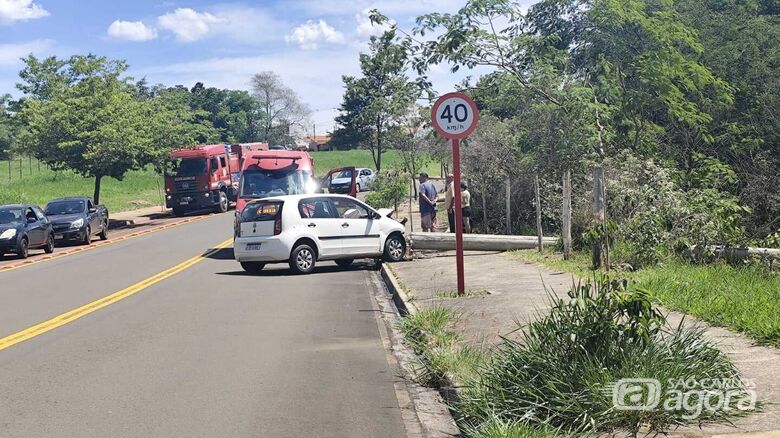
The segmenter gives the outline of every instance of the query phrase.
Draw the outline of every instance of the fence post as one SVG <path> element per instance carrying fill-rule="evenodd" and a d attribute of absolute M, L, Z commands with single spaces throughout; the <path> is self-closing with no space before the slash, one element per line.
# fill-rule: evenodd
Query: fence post
<path fill-rule="evenodd" d="M 569 260 L 571 253 L 572 240 L 571 233 L 571 174 L 570 169 L 564 172 L 563 181 L 563 195 L 562 218 L 562 222 L 563 228 L 562 232 L 563 246 L 563 254 L 564 260 Z"/>
<path fill-rule="evenodd" d="M 506 205 L 506 235 L 512 235 L 511 218 L 511 181 L 508 175 L 505 180 Z"/>
<path fill-rule="evenodd" d="M 593 178 L 593 212 L 597 228 L 600 224 L 605 228 L 606 224 L 604 223 L 605 219 L 604 180 L 604 171 L 602 167 L 595 167 L 592 172 Z M 604 265 L 604 243 L 601 238 L 606 236 L 600 236 L 594 241 L 593 254 L 593 265 L 594 269 L 598 269 Z"/>
<path fill-rule="evenodd" d="M 543 237 L 542 220 L 542 216 L 540 198 L 540 184 L 538 174 L 535 177 L 535 189 L 536 211 L 536 216 L 538 239 L 538 251 L 541 253 L 543 250 Z"/>

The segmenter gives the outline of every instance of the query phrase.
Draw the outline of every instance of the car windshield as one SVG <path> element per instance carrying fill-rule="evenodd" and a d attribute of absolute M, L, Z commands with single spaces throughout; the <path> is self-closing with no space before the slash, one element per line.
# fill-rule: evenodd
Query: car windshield
<path fill-rule="evenodd" d="M 18 207 L 0 207 L 0 224 L 13 224 L 22 222 L 23 214 L 22 209 Z"/>
<path fill-rule="evenodd" d="M 352 176 L 352 170 L 350 169 L 345 169 L 341 171 L 334 177 L 337 178 L 351 178 Z"/>
<path fill-rule="evenodd" d="M 305 187 L 305 177 L 304 172 L 295 170 L 272 171 L 257 169 L 247 169 L 242 173 L 241 180 L 241 197 L 246 198 L 260 198 L 265 197 L 298 194 L 304 193 Z"/>
<path fill-rule="evenodd" d="M 174 160 L 173 165 L 176 176 L 196 176 L 205 175 L 207 172 L 207 162 L 205 158 L 195 158 L 191 159 L 186 159 Z"/>
<path fill-rule="evenodd" d="M 63 215 L 70 214 L 83 213 L 85 209 L 85 202 L 82 200 L 70 200 L 68 201 L 58 201 L 47 204 L 45 211 L 45 215 Z"/>

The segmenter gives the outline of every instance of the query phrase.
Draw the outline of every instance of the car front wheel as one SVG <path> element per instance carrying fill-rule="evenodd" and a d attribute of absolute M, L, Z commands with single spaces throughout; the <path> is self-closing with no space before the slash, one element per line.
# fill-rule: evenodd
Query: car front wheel
<path fill-rule="evenodd" d="M 406 242 L 404 238 L 397 234 L 392 235 L 386 240 L 384 252 L 384 259 L 389 262 L 398 262 L 403 260 L 406 249 Z"/>
<path fill-rule="evenodd" d="M 307 244 L 300 244 L 294 248 L 291 254 L 289 262 L 290 269 L 295 273 L 300 274 L 306 274 L 311 273 L 314 269 L 316 261 L 315 252 L 311 246 Z"/>
<path fill-rule="evenodd" d="M 28 257 L 29 253 L 29 242 L 27 238 L 28 237 L 23 237 L 18 244 L 16 252 L 19 258 L 25 259 Z"/>

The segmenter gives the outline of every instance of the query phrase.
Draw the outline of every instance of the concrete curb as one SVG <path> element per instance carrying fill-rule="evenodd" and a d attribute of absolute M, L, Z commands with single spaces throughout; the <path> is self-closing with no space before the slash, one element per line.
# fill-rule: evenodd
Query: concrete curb
<path fill-rule="evenodd" d="M 409 375 L 409 370 L 413 369 L 416 353 L 407 347 L 403 342 L 403 337 L 396 328 L 390 327 L 393 334 L 391 341 L 393 353 L 405 375 L 407 386 L 417 419 L 422 427 L 422 436 L 433 438 L 447 438 L 460 436 L 460 432 L 443 398 L 443 390 L 438 390 L 420 385 L 412 381 Z M 416 307 L 388 266 L 384 263 L 379 273 L 395 305 L 400 318 L 418 312 Z"/>

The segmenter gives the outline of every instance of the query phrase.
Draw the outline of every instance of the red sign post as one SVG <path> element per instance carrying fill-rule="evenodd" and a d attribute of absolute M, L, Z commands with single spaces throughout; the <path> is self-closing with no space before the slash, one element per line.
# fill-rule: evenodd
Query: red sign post
<path fill-rule="evenodd" d="M 463 93 L 455 92 L 445 94 L 437 100 L 432 109 L 432 122 L 435 129 L 443 136 L 452 140 L 455 214 L 456 254 L 457 282 L 458 295 L 463 295 L 465 291 L 464 277 L 463 226 L 461 188 L 460 151 L 460 140 L 467 137 L 476 129 L 479 119 L 478 109 L 474 101 Z"/>

